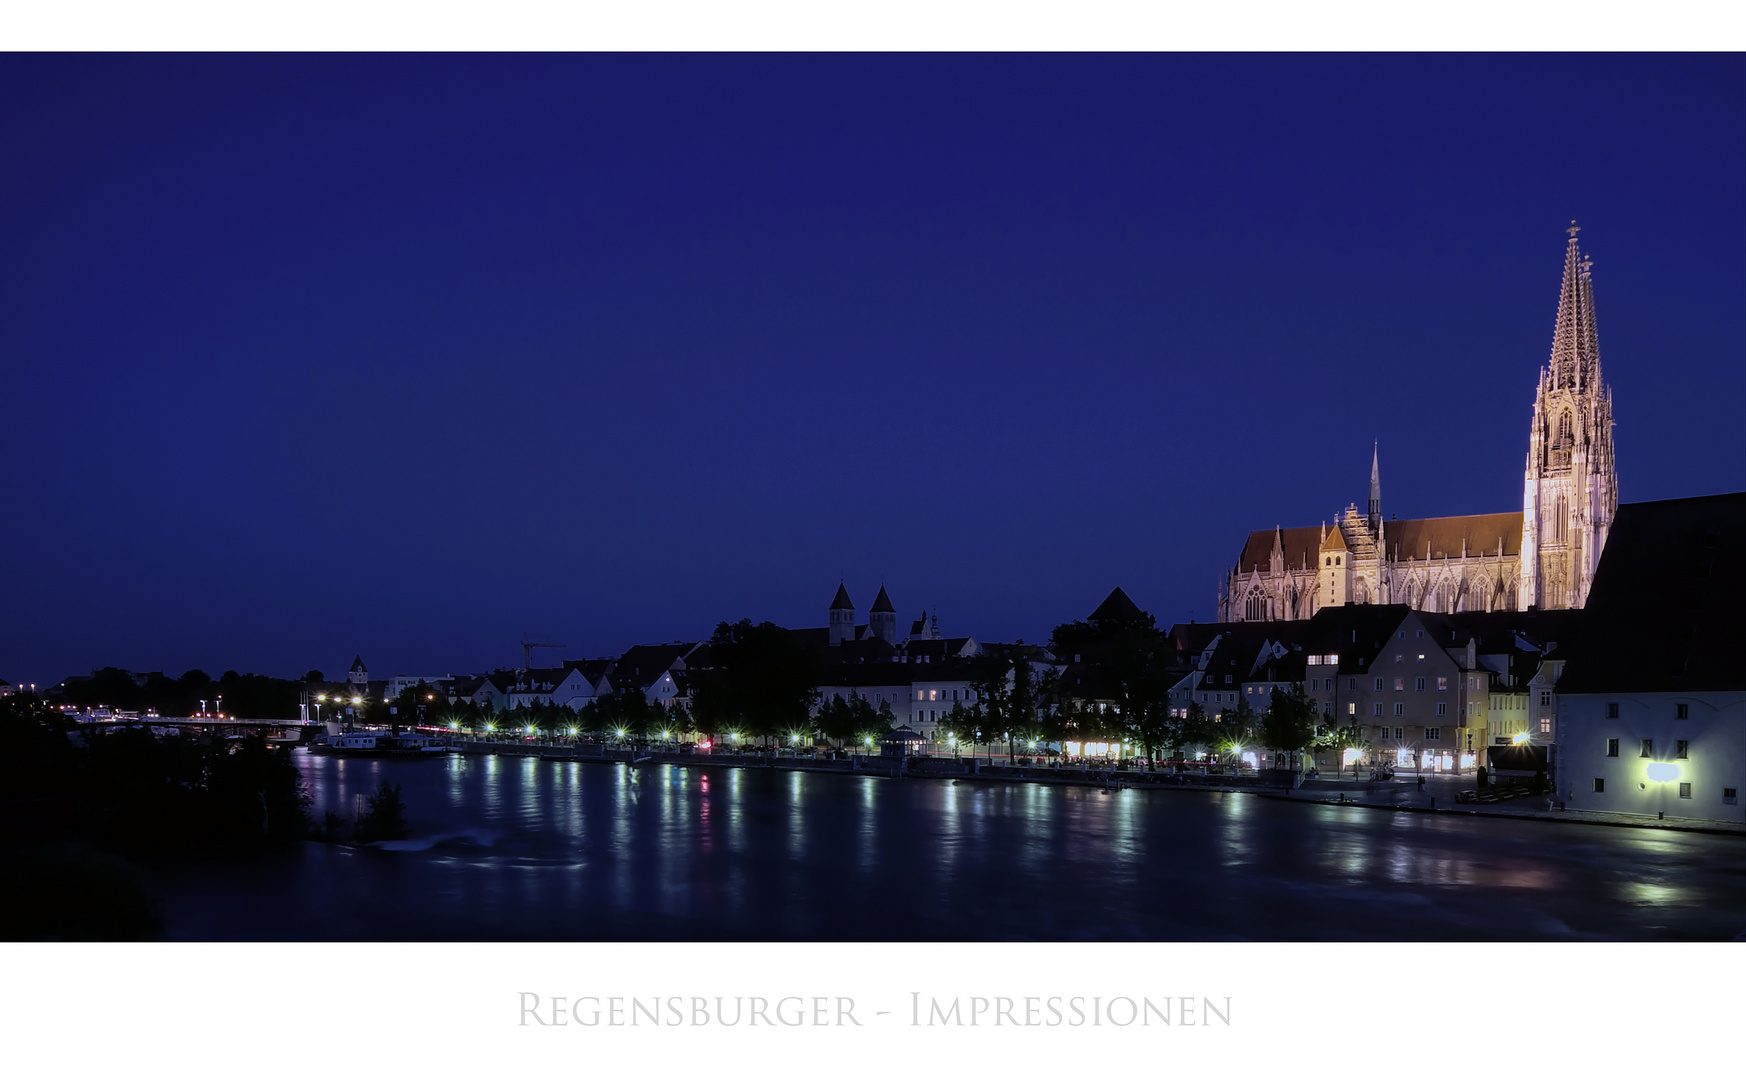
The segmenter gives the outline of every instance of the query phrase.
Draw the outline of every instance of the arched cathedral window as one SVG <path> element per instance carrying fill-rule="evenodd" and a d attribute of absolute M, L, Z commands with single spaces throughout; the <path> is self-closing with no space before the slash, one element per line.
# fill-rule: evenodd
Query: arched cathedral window
<path fill-rule="evenodd" d="M 1567 537 L 1568 506 L 1564 495 L 1560 494 L 1554 499 L 1552 520 L 1550 523 L 1553 542 L 1564 543 Z"/>
<path fill-rule="evenodd" d="M 1572 419 L 1569 411 L 1564 411 L 1560 416 L 1557 439 L 1555 445 L 1559 447 L 1568 447 L 1573 443 L 1572 432 Z"/>

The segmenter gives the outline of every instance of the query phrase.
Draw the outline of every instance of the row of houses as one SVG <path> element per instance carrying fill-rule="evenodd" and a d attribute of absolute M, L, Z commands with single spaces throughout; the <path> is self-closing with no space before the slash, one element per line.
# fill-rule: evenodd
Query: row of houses
<path fill-rule="evenodd" d="M 1365 760 L 1431 771 L 1459 771 L 1487 764 L 1549 773 L 1557 802 L 1571 808 L 1746 823 L 1739 795 L 1746 782 L 1746 558 L 1746 492 L 1621 505 L 1583 608 L 1445 614 L 1396 605 L 1342 604 L 1297 621 L 1177 625 L 1169 633 L 1184 670 L 1170 692 L 1173 714 L 1197 703 L 1210 714 L 1264 710 L 1274 687 L 1303 686 L 1330 728 L 1356 726 L 1363 730 Z"/>

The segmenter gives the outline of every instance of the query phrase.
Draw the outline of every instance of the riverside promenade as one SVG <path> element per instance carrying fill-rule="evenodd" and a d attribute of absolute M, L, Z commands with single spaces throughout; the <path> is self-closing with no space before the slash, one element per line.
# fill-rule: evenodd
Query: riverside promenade
<path fill-rule="evenodd" d="M 748 753 L 689 753 L 588 744 L 476 741 L 456 743 L 464 754 L 530 757 L 559 762 L 763 769 L 986 783 L 1027 783 L 1084 787 L 1111 792 L 1129 789 L 1244 793 L 1287 802 L 1347 806 L 1375 811 L 1536 820 L 1746 836 L 1746 824 L 1698 819 L 1559 809 L 1544 796 L 1526 796 L 1480 804 L 1459 801 L 1460 793 L 1475 790 L 1473 776 L 1427 775 L 1422 782 L 1411 775 L 1383 781 L 1311 777 L 1292 789 L 1287 779 L 1272 772 L 1230 774 L 1170 773 L 1073 766 L 1023 766 L 998 764 L 986 758 L 921 755 L 899 758 L 857 754 L 845 757 L 785 756 L 767 751 Z"/>

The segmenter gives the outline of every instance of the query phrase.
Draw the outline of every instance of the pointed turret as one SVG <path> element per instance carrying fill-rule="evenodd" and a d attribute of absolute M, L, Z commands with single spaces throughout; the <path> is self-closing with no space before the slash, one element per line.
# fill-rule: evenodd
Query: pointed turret
<path fill-rule="evenodd" d="M 870 609 L 870 613 L 895 613 L 895 608 L 892 603 L 885 588 L 882 584 L 875 601 Z"/>
<path fill-rule="evenodd" d="M 855 606 L 848 594 L 845 583 L 841 582 L 829 609 L 833 611 L 842 610 L 854 610 Z"/>
<path fill-rule="evenodd" d="M 1373 459 L 1368 506 L 1368 520 L 1373 537 L 1379 533 L 1382 518 L 1379 470 L 1379 441 L 1373 444 Z"/>

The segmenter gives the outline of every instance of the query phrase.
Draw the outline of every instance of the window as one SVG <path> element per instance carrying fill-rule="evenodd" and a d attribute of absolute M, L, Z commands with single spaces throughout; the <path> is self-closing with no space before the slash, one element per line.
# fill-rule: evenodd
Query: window
<path fill-rule="evenodd" d="M 1640 758 L 1653 758 L 1653 739 L 1642 739 L 1641 743 Z"/>
<path fill-rule="evenodd" d="M 1606 708 L 1606 717 L 1609 719 L 1615 719 L 1619 718 L 1619 702 L 1608 702 Z M 1549 693 L 1542 693 L 1542 705 L 1549 703 Z"/>
<path fill-rule="evenodd" d="M 1441 741 L 1441 729 L 1437 727 L 1425 728 L 1425 741 L 1430 742 Z"/>
<path fill-rule="evenodd" d="M 1404 715 L 1404 704 L 1396 701 L 1393 708 L 1393 715 L 1399 717 Z"/>
<path fill-rule="evenodd" d="M 1692 796 L 1692 785 L 1688 782 L 1680 782 L 1678 794 L 1680 799 L 1690 799 Z"/>
<path fill-rule="evenodd" d="M 1356 703 L 1348 703 L 1348 712 L 1349 716 L 1356 716 Z"/>
<path fill-rule="evenodd" d="M 1310 681 L 1310 689 L 1313 691 L 1319 689 L 1319 679 L 1313 678 Z"/>
<path fill-rule="evenodd" d="M 1424 631 L 1421 629 L 1415 632 L 1415 637 L 1422 639 L 1424 635 Z"/>
<path fill-rule="evenodd" d="M 1542 717 L 1539 721 L 1539 730 L 1542 735 L 1551 734 L 1552 724 L 1550 718 Z"/>
<path fill-rule="evenodd" d="M 1396 692 L 1400 692 L 1404 691 L 1405 682 L 1404 677 L 1397 677 L 1394 680 L 1394 689 Z"/>
<path fill-rule="evenodd" d="M 1415 691 L 1422 692 L 1426 689 L 1426 679 L 1423 677 L 1419 677 L 1415 679 Z"/>
<path fill-rule="evenodd" d="M 1347 681 L 1347 689 L 1350 691 L 1356 691 L 1356 677 L 1349 677 Z"/>
<path fill-rule="evenodd" d="M 1384 679 L 1380 677 L 1374 678 L 1374 689 L 1376 692 L 1380 692 L 1384 690 Z"/>
<path fill-rule="evenodd" d="M 1594 793 L 1604 793 L 1605 789 L 1605 782 L 1604 778 L 1594 778 L 1593 783 L 1593 789 Z"/>
<path fill-rule="evenodd" d="M 1393 730 L 1394 734 L 1393 736 L 1396 741 L 1404 739 L 1404 728 L 1400 727 L 1395 727 Z"/>
<path fill-rule="evenodd" d="M 1440 717 L 1446 716 L 1446 703 L 1440 702 L 1436 706 L 1436 715 Z"/>
<path fill-rule="evenodd" d="M 1539 693 L 1539 703 L 1542 708 L 1547 708 L 1551 706 L 1551 701 L 1552 695 L 1550 690 L 1542 689 Z M 1609 704 L 1609 716 L 1616 718 L 1616 703 Z"/>
<path fill-rule="evenodd" d="M 1373 706 L 1373 715 L 1379 717 L 1383 715 L 1384 710 L 1383 703 L 1377 701 Z"/>
<path fill-rule="evenodd" d="M 1224 675 L 1224 681 L 1226 685 L 1231 684 L 1232 680 L 1232 676 L 1229 674 Z"/>
<path fill-rule="evenodd" d="M 1676 706 L 1676 719 L 1689 719 L 1689 705 L 1685 703 L 1678 703 Z"/>
<path fill-rule="evenodd" d="M 1728 787 L 1723 789 L 1723 802 L 1729 805 L 1733 805 L 1737 804 L 1737 788 Z"/>
<path fill-rule="evenodd" d="M 1688 758 L 1689 740 L 1676 740 L 1675 759 L 1684 759 Z"/>
<path fill-rule="evenodd" d="M 1606 756 L 1614 758 L 1619 757 L 1620 740 L 1616 738 L 1611 738 L 1606 741 Z"/>
<path fill-rule="evenodd" d="M 1437 677 L 1437 691 L 1447 691 L 1448 687 L 1448 681 L 1446 677 Z"/>
<path fill-rule="evenodd" d="M 1322 711 L 1324 715 L 1332 715 L 1332 702 L 1323 702 Z"/>
<path fill-rule="evenodd" d="M 1395 657 L 1395 661 L 1397 664 L 1403 662 L 1404 658 L 1404 654 L 1397 653 Z"/>
<path fill-rule="evenodd" d="M 1425 661 L 1425 654 L 1417 654 L 1417 662 L 1422 663 Z"/>

